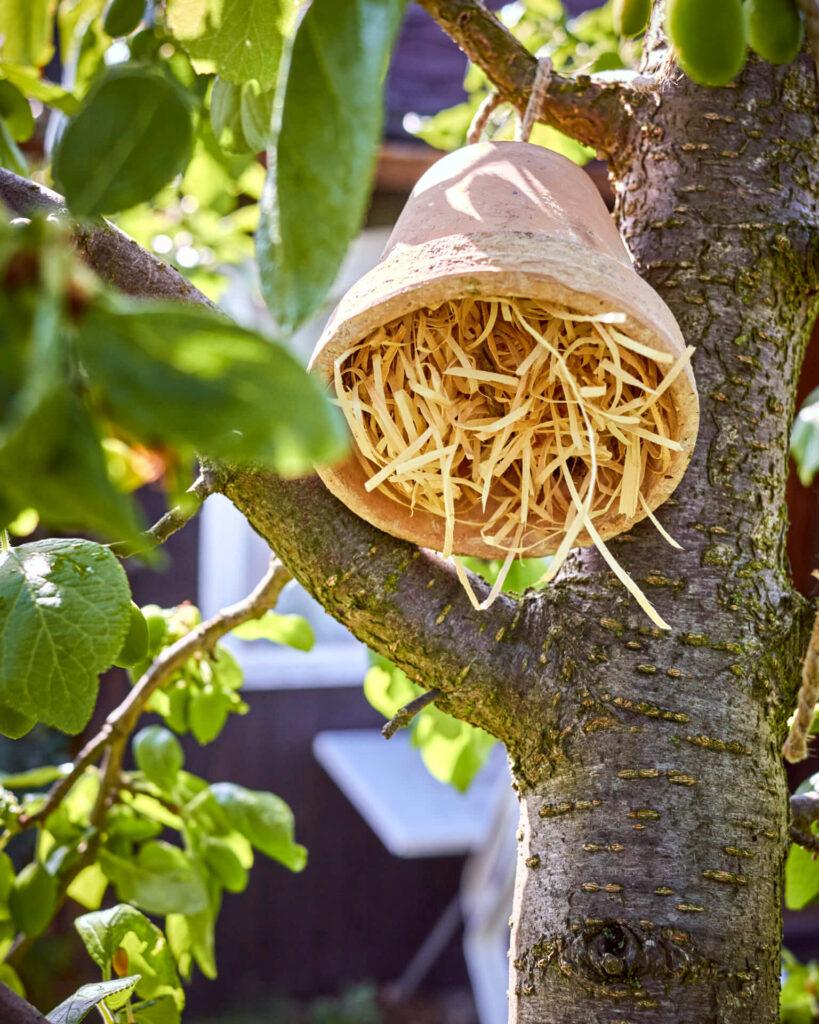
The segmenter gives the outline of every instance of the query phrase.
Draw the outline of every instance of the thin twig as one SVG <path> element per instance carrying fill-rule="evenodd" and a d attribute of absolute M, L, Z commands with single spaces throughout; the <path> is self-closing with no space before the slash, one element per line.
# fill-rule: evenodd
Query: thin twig
<path fill-rule="evenodd" d="M 416 715 L 442 695 L 442 691 L 437 688 L 433 688 L 414 699 L 399 710 L 382 728 L 382 735 L 389 740 L 399 730 L 409 725 Z"/>
<path fill-rule="evenodd" d="M 819 611 L 817 611 L 812 633 L 803 664 L 802 681 L 798 695 L 797 709 L 782 751 L 784 758 L 791 763 L 797 763 L 806 759 L 808 755 L 808 740 L 816 706 L 819 696 Z"/>
<path fill-rule="evenodd" d="M 793 842 L 813 852 L 819 852 L 819 837 L 813 833 L 812 826 L 819 821 L 819 795 L 815 792 L 801 793 L 790 796 L 791 823 L 789 833 Z"/>
<path fill-rule="evenodd" d="M 275 605 L 282 590 L 291 577 L 289 571 L 276 559 L 272 559 L 269 570 L 256 587 L 246 598 L 224 609 L 211 618 L 203 622 L 173 644 L 164 649 L 136 684 L 122 703 L 110 714 L 98 732 L 82 749 L 75 760 L 71 771 L 54 785 L 41 808 L 31 815 L 20 819 L 20 827 L 28 827 L 46 819 L 57 807 L 86 768 L 97 760 L 106 748 L 124 745 L 150 698 L 197 651 L 211 649 L 220 638 L 242 623 L 257 618 Z M 110 782 L 114 784 L 119 777 L 119 764 Z"/>
<path fill-rule="evenodd" d="M 208 468 L 202 470 L 196 480 L 186 492 L 191 499 L 183 505 L 178 505 L 168 511 L 151 527 L 142 534 L 139 542 L 133 545 L 126 542 L 112 544 L 112 549 L 121 557 L 129 557 L 147 552 L 164 543 L 168 538 L 181 529 L 198 513 L 206 498 L 218 490 L 218 480 L 214 471 Z"/>

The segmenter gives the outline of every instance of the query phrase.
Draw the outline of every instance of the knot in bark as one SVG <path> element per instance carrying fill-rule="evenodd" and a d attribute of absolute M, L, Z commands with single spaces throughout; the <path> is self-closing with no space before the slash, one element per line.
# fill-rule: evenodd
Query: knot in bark
<path fill-rule="evenodd" d="M 582 976 L 594 984 L 640 983 L 651 978 L 685 977 L 694 968 L 693 957 L 667 930 L 658 931 L 647 922 L 632 924 L 620 919 L 578 922 L 573 926 L 571 936 L 560 943 L 560 962 L 564 972 Z"/>

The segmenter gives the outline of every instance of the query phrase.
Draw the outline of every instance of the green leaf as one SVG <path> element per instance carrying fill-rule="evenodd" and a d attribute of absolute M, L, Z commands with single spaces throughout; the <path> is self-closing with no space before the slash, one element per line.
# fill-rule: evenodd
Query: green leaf
<path fill-rule="evenodd" d="M 257 153 L 265 150 L 271 140 L 275 94 L 273 89 L 263 90 L 256 81 L 251 81 L 242 86 L 240 105 L 241 126 L 247 144 L 252 152 Z"/>
<path fill-rule="evenodd" d="M 210 107 L 211 124 L 215 138 L 221 147 L 231 153 L 247 153 L 250 148 L 244 135 L 241 116 L 241 86 L 217 77 L 214 81 L 211 94 Z"/>
<path fill-rule="evenodd" d="M 215 652 L 208 664 L 213 674 L 214 684 L 223 690 L 232 691 L 240 689 L 244 680 L 244 674 L 234 655 L 222 644 L 216 646 Z"/>
<path fill-rule="evenodd" d="M 392 718 L 399 709 L 423 693 L 422 689 L 410 681 L 403 671 L 392 665 L 384 659 L 380 659 L 366 673 L 363 685 L 365 698 L 375 709 L 387 719 Z"/>
<path fill-rule="evenodd" d="M 117 1008 L 107 998 L 115 994 L 124 995 L 130 994 L 141 979 L 139 975 L 84 985 L 48 1014 L 46 1019 L 53 1024 L 80 1024 L 99 1003 L 104 1003 L 112 1008 Z"/>
<path fill-rule="evenodd" d="M 12 739 L 19 739 L 26 735 L 36 724 L 36 718 L 24 715 L 4 705 L 0 705 L 0 734 Z"/>
<path fill-rule="evenodd" d="M 272 793 L 253 791 L 232 783 L 224 782 L 211 785 L 210 792 L 223 811 L 230 827 L 241 834 L 258 850 L 293 871 L 303 871 L 307 861 L 307 850 L 294 841 L 294 820 L 292 812 L 286 803 Z"/>
<path fill-rule="evenodd" d="M 113 37 L 129 36 L 141 23 L 145 10 L 145 0 L 110 0 L 105 12 L 103 23 L 103 28 L 106 33 Z"/>
<path fill-rule="evenodd" d="M 72 93 L 61 86 L 42 78 L 37 69 L 0 60 L 0 75 L 16 86 L 24 95 L 58 109 L 71 116 L 75 114 L 79 108 L 79 103 L 77 99 Z"/>
<path fill-rule="evenodd" d="M 4 120 L 14 140 L 23 141 L 29 138 L 33 132 L 35 124 L 30 105 L 27 99 L 17 87 L 7 80 L 0 78 L 0 115 Z"/>
<path fill-rule="evenodd" d="M 797 467 L 800 479 L 804 486 L 810 486 L 819 468 L 819 387 L 808 395 L 793 424 L 790 445 L 790 453 Z"/>
<path fill-rule="evenodd" d="M 164 996 L 158 999 L 149 1000 L 132 1007 L 136 1024 L 180 1024 L 181 1020 L 180 1012 L 171 996 Z"/>
<path fill-rule="evenodd" d="M 132 601 L 130 605 L 130 612 L 129 625 L 123 645 L 118 653 L 114 663 L 117 667 L 131 668 L 147 659 L 149 644 L 149 635 L 147 622 L 139 607 Z"/>
<path fill-rule="evenodd" d="M 148 839 L 154 838 L 162 833 L 163 829 L 162 825 L 147 817 L 139 815 L 133 803 L 120 803 L 112 807 L 108 814 L 106 821 L 106 829 L 109 839 L 125 839 L 131 842 L 140 843 Z"/>
<path fill-rule="evenodd" d="M 156 67 L 134 64 L 111 67 L 90 91 L 79 113 L 68 125 L 54 155 L 53 174 L 74 215 L 87 216 L 116 212 L 150 199 L 187 165 L 192 145 L 191 111 L 188 100 L 176 82 Z"/>
<path fill-rule="evenodd" d="M 139 526 L 131 500 L 116 489 L 109 476 L 99 436 L 88 414 L 76 397 L 67 390 L 65 381 L 59 381 L 24 421 L 17 424 L 14 432 L 0 438 L 0 488 L 14 508 L 35 507 L 43 521 L 58 529 L 84 529 L 117 539 L 132 539 L 138 535 Z M 14 465 L 25 465 L 30 468 L 27 474 L 8 477 Z"/>
<path fill-rule="evenodd" d="M 181 745 L 170 731 L 158 725 L 153 725 L 141 730 L 133 739 L 133 750 L 136 764 L 145 774 L 147 778 L 161 790 L 167 792 L 173 789 L 178 773 L 184 767 L 184 755 Z"/>
<path fill-rule="evenodd" d="M 98 769 L 92 767 L 87 769 L 72 786 L 57 808 L 46 820 L 46 828 L 54 837 L 57 842 L 68 843 L 78 839 L 85 833 L 91 813 L 98 799 L 100 782 Z"/>
<path fill-rule="evenodd" d="M 0 963 L 0 984 L 4 985 L 23 998 L 26 996 L 25 988 L 22 981 L 16 971 L 11 965 L 4 963 Z"/>
<path fill-rule="evenodd" d="M 109 883 L 107 878 L 98 864 L 94 863 L 84 868 L 73 880 L 67 890 L 67 896 L 88 910 L 96 910 L 100 907 Z"/>
<path fill-rule="evenodd" d="M 279 65 L 288 37 L 292 31 L 299 6 L 298 0 L 167 0 L 167 19 L 170 30 L 196 62 L 207 62 L 207 70 L 214 70 L 227 80 L 239 84 L 253 79 L 269 89 L 276 81 Z"/>
<path fill-rule="evenodd" d="M 142 846 L 135 860 L 126 859 L 103 849 L 99 852 L 99 863 L 106 875 L 116 888 L 118 897 L 125 902 L 132 903 L 148 913 L 163 915 L 174 913 L 195 913 L 207 907 L 207 891 L 204 881 L 182 849 L 164 842 L 150 841 Z"/>
<path fill-rule="evenodd" d="M 227 840 L 217 837 L 206 837 L 203 846 L 203 859 L 209 870 L 224 888 L 231 893 L 238 893 L 244 891 L 248 884 L 249 878 L 248 872 L 242 863 L 232 844 Z"/>
<path fill-rule="evenodd" d="M 9 906 L 14 923 L 18 930 L 28 937 L 35 937 L 42 933 L 49 923 L 56 909 L 58 886 L 57 879 L 52 875 L 39 863 L 29 863 L 16 876 L 9 895 Z"/>
<path fill-rule="evenodd" d="M 315 637 L 311 624 L 300 615 L 282 615 L 270 611 L 258 619 L 246 622 L 233 630 L 233 636 L 248 641 L 262 639 L 292 647 L 306 652 L 311 650 L 315 642 Z"/>
<path fill-rule="evenodd" d="M 783 981 L 780 993 L 780 1019 L 783 1024 L 814 1024 L 819 1004 L 816 999 L 816 993 L 819 988 L 819 966 L 813 961 L 803 965 L 799 963 L 793 955 L 783 948 L 782 952 L 783 968 Z"/>
<path fill-rule="evenodd" d="M 316 381 L 282 348 L 232 324 L 204 308 L 183 308 L 179 304 L 123 303 L 109 310 L 95 309 L 85 317 L 78 340 L 80 354 L 99 398 L 119 423 L 131 430 L 146 444 L 186 444 L 209 456 L 262 463 L 287 476 L 305 472 L 316 462 L 331 462 L 345 452 L 346 437 L 341 420 Z"/>
<path fill-rule="evenodd" d="M 15 710 L 72 734 L 80 732 L 91 717 L 98 690 L 98 673 L 110 666 L 122 644 L 128 624 L 130 594 L 127 578 L 115 556 L 106 548 L 86 540 L 53 539 L 22 545 L 0 555 L 0 699 Z"/>
<path fill-rule="evenodd" d="M 425 708 L 416 716 L 411 726 L 413 743 L 418 749 L 428 771 L 440 781 L 452 785 L 460 791 L 465 791 L 484 764 L 495 741 L 484 731 L 454 718 L 432 705 Z M 367 701 L 386 718 L 391 718 L 401 708 L 423 692 L 421 688 L 411 682 L 404 672 L 385 659 L 372 654 L 374 664 L 365 675 L 364 692 Z M 491 575 L 492 563 L 483 562 L 480 568 Z"/>
<path fill-rule="evenodd" d="M 169 915 L 166 921 L 168 941 L 179 966 L 180 973 L 186 978 L 190 978 L 193 964 L 197 965 L 204 976 L 212 981 L 218 976 L 215 956 L 214 911 L 209 908 L 194 915 Z"/>
<path fill-rule="evenodd" d="M 122 946 L 128 954 L 129 968 L 142 976 L 136 990 L 142 999 L 152 999 L 171 994 L 178 1009 L 184 1008 L 184 995 L 174 960 L 163 932 L 134 907 L 121 903 L 113 908 L 84 915 L 75 920 L 75 926 L 90 956 L 103 972 L 110 972 L 112 957 Z"/>
<path fill-rule="evenodd" d="M 18 773 L 8 773 L 0 772 L 0 786 L 10 789 L 19 790 L 30 790 L 42 788 L 70 774 L 73 766 L 70 762 L 57 766 L 44 766 L 32 768 Z"/>
<path fill-rule="evenodd" d="M 41 67 L 48 63 L 53 52 L 52 31 L 54 0 L 4 0 L 0 5 L 0 56 L 4 61 Z"/>
<path fill-rule="evenodd" d="M 5 120 L 0 119 L 0 165 L 18 175 L 25 177 L 28 173 L 28 166 L 25 158 L 14 139 L 11 131 Z"/>
<path fill-rule="evenodd" d="M 205 745 L 213 741 L 221 732 L 227 720 L 231 704 L 230 699 L 227 694 L 211 686 L 195 689 L 191 691 L 188 707 L 188 719 L 191 731 L 200 745 Z"/>
<path fill-rule="evenodd" d="M 819 863 L 810 852 L 794 843 L 790 849 L 786 862 L 785 875 L 785 904 L 788 909 L 795 910 L 800 910 L 819 899 Z"/>
<path fill-rule="evenodd" d="M 413 734 L 413 741 L 420 750 L 422 759 L 429 772 L 440 781 L 451 785 L 461 792 L 466 791 L 484 764 L 489 752 L 495 744 L 494 739 L 482 730 L 459 721 L 432 707 L 429 714 L 420 717 Z"/>
<path fill-rule="evenodd" d="M 274 318 L 283 330 L 292 331 L 319 308 L 336 276 L 350 242 L 360 230 L 366 210 L 382 127 L 383 113 L 382 86 L 392 46 L 404 9 L 404 0 L 314 0 L 298 27 L 284 93 L 281 121 L 268 153 L 268 175 L 261 203 L 261 219 L 257 239 L 257 254 L 264 295 Z"/>
<path fill-rule="evenodd" d="M 0 851 L 0 919 L 7 919 L 7 915 L 4 917 L 1 909 L 8 903 L 8 899 L 14 884 L 15 876 L 15 869 L 10 857 L 4 852 Z"/>

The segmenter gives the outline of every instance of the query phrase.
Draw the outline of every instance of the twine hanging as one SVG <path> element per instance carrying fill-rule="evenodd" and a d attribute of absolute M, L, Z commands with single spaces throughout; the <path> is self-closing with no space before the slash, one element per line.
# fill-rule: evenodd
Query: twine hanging
<path fill-rule="evenodd" d="M 440 160 L 421 178 L 395 228 L 380 263 L 345 295 L 320 340 L 310 366 L 333 390 L 353 437 L 353 454 L 342 466 L 318 468 L 329 488 L 359 514 L 382 529 L 453 557 L 461 553 L 502 560 L 502 571 L 487 597 L 480 602 L 459 562 L 455 568 L 475 608 L 485 609 L 497 598 L 514 558 L 554 554 L 544 583 L 555 576 L 573 546 L 593 545 L 657 627 L 669 628 L 604 542 L 647 517 L 668 542 L 678 547 L 656 519 L 655 510 L 673 490 L 685 470 L 697 431 L 698 403 L 687 349 L 668 307 L 636 273 L 596 188 L 580 168 L 552 151 L 526 143 L 544 103 L 552 72 L 550 59 L 541 58 L 515 142 L 478 142 L 502 99 L 497 93 L 485 97 L 469 129 L 470 145 Z"/>
<path fill-rule="evenodd" d="M 543 104 L 552 75 L 553 67 L 551 58 L 544 56 L 538 59 L 535 76 L 524 113 L 519 118 L 515 137 L 517 141 L 528 142 L 537 119 L 537 114 Z M 467 131 L 467 144 L 471 145 L 480 142 L 492 115 L 498 107 L 507 102 L 500 93 L 490 92 L 482 101 L 477 110 Z"/>

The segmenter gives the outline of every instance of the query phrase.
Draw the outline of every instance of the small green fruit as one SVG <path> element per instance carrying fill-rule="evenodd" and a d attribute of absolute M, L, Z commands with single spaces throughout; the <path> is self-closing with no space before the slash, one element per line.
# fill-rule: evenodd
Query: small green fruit
<path fill-rule="evenodd" d="M 147 605 L 142 608 L 142 613 L 146 621 L 148 630 L 148 646 L 150 655 L 156 655 L 164 644 L 168 631 L 168 623 L 161 609 L 156 605 Z"/>
<path fill-rule="evenodd" d="M 703 85 L 719 86 L 728 84 L 738 75 L 745 63 L 747 50 L 745 22 L 742 0 L 668 0 L 666 29 L 678 62 L 691 79 Z"/>
<path fill-rule="evenodd" d="M 145 618 L 138 606 L 132 601 L 130 605 L 130 616 L 128 630 L 122 648 L 113 663 L 119 667 L 129 668 L 145 659 L 149 648 L 149 629 Z"/>
<path fill-rule="evenodd" d="M 746 30 L 749 43 L 753 50 L 765 60 L 775 64 L 789 64 L 796 58 L 802 46 L 805 31 L 802 15 L 793 0 L 746 0 L 745 7 Z"/>
<path fill-rule="evenodd" d="M 613 7 L 612 11 L 615 30 L 620 37 L 631 38 L 639 35 L 644 32 L 648 24 L 651 8 L 651 0 L 613 0 Z"/>

